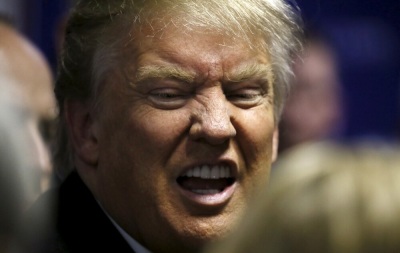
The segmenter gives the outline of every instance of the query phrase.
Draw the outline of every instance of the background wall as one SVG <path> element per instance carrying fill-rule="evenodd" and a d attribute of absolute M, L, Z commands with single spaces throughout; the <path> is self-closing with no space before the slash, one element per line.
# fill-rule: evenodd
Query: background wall
<path fill-rule="evenodd" d="M 337 51 L 340 67 L 340 75 L 345 93 L 346 111 L 346 124 L 341 137 L 347 139 L 373 138 L 392 141 L 397 138 L 399 131 L 400 109 L 399 103 L 400 85 L 400 0 L 298 0 L 297 2 L 301 9 L 306 23 L 320 28 L 332 40 L 332 44 Z M 70 4 L 69 0 L 0 0 L 0 13 L 6 13 L 15 18 L 17 26 L 43 51 L 55 71 L 56 67 L 57 47 L 57 32 Z"/>
<path fill-rule="evenodd" d="M 347 123 L 343 133 L 343 137 L 352 139 L 367 138 L 375 138 L 392 141 L 398 137 L 400 114 L 400 38 L 400 0 L 298 0 L 297 2 L 302 11 L 306 24 L 319 27 L 331 40 L 338 55 L 340 70 L 340 75 L 345 93 L 346 109 L 346 119 Z"/>

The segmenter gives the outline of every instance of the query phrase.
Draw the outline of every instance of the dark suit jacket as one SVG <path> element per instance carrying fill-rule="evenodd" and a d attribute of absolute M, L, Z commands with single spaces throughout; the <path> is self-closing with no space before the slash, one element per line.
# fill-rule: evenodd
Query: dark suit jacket
<path fill-rule="evenodd" d="M 82 181 L 78 174 L 74 172 L 62 184 L 60 188 L 49 192 L 45 194 L 38 200 L 27 214 L 26 220 L 23 224 L 24 229 L 22 238 L 23 252 L 58 253 L 80 253 L 103 252 L 132 253 L 134 252 L 109 219 L 102 210 L 87 187 Z"/>

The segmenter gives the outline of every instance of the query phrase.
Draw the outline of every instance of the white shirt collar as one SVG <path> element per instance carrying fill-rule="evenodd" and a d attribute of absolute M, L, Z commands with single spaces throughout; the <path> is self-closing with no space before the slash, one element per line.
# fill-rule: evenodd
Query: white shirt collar
<path fill-rule="evenodd" d="M 117 229 L 133 250 L 137 253 L 152 253 L 149 251 L 140 244 L 133 238 L 123 229 L 110 217 L 109 217 L 111 221 Z"/>
<path fill-rule="evenodd" d="M 101 208 L 112 223 L 117 229 L 122 236 L 126 241 L 131 248 L 132 248 L 135 253 L 152 253 L 140 244 L 133 238 L 123 229 L 112 219 L 100 204 L 101 203 L 98 203 Z"/>

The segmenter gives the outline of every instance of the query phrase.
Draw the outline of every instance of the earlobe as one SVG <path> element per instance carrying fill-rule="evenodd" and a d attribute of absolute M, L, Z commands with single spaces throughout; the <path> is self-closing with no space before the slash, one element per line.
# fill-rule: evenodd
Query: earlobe
<path fill-rule="evenodd" d="M 271 161 L 274 162 L 276 161 L 278 154 L 279 137 L 279 131 L 277 127 L 274 131 L 273 135 L 272 152 L 272 156 Z"/>
<path fill-rule="evenodd" d="M 90 166 L 95 166 L 98 161 L 98 147 L 97 136 L 95 130 L 93 119 L 91 115 L 90 106 L 84 102 L 67 100 L 64 104 L 65 112 L 65 118 L 67 125 L 68 133 L 70 137 L 76 158 L 82 160 L 80 161 Z"/>

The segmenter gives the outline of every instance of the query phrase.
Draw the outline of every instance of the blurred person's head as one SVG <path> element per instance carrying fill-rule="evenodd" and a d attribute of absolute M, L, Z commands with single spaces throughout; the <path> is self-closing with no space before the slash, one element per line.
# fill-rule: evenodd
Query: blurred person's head
<path fill-rule="evenodd" d="M 305 142 L 326 140 L 336 134 L 340 129 L 343 118 L 341 90 L 341 86 L 338 75 L 335 53 L 326 40 L 322 36 L 310 33 L 306 42 L 304 53 L 296 62 L 294 66 L 295 77 L 293 89 L 286 103 L 280 124 L 280 151 Z"/>
<path fill-rule="evenodd" d="M 25 158 L 27 149 L 25 147 L 27 143 L 20 136 L 21 132 L 15 131 L 19 124 L 18 115 L 16 110 L 4 101 L 3 96 L 8 93 L 7 87 L 2 87 L 0 97 L 0 253 L 9 252 L 11 246 L 16 234 L 17 228 L 24 206 L 27 188 L 23 183 L 24 179 L 21 176 L 27 176 L 27 180 L 31 175 L 21 173 L 23 170 L 21 161 Z"/>
<path fill-rule="evenodd" d="M 274 253 L 318 253 L 322 252 L 339 253 L 353 253 L 398 252 L 400 248 L 399 238 L 400 234 L 400 164 L 399 150 L 394 148 L 378 149 L 363 146 L 347 147 L 324 143 L 298 146 L 283 155 L 277 165 L 278 169 L 272 178 L 268 189 L 260 195 L 234 234 L 221 244 L 215 246 L 209 253 L 241 253 L 248 252 L 259 253 L 263 252 Z"/>
<path fill-rule="evenodd" d="M 297 16 L 291 7 L 280 0 L 220 1 L 164 1 L 79 1 L 68 22 L 63 56 L 56 89 L 61 115 L 57 167 L 70 171 L 74 166 L 84 182 L 107 213 L 130 235 L 152 251 L 171 252 L 199 250 L 204 244 L 226 233 L 245 210 L 246 204 L 256 189 L 267 182 L 271 163 L 275 159 L 277 144 L 277 123 L 288 90 L 292 59 L 299 47 Z"/>
<path fill-rule="evenodd" d="M 1 97 L 2 102 L 15 111 L 14 115 L 19 121 L 15 132 L 27 139 L 27 144 L 30 148 L 30 152 L 26 153 L 23 159 L 25 163 L 24 167 L 27 173 L 31 173 L 32 176 L 37 175 L 38 182 L 35 190 L 31 190 L 32 197 L 38 194 L 49 186 L 51 167 L 47 145 L 43 138 L 48 138 L 50 123 L 55 118 L 56 112 L 56 105 L 54 96 L 52 90 L 52 79 L 50 70 L 44 58 L 39 51 L 25 38 L 8 23 L 0 21 L 0 88 L 3 93 Z"/>

